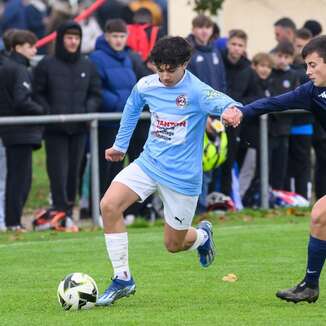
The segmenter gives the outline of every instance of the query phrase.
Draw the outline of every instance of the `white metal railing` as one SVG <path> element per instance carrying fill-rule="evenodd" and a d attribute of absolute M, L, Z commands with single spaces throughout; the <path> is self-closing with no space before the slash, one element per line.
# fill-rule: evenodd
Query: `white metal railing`
<path fill-rule="evenodd" d="M 33 116 L 22 116 L 0 117 L 0 125 L 11 125 L 44 124 L 75 122 L 90 122 L 90 139 L 91 161 L 91 173 L 92 195 L 92 217 L 93 221 L 96 225 L 100 225 L 99 207 L 100 197 L 99 189 L 98 156 L 98 121 L 117 121 L 121 119 L 122 113 L 89 113 L 87 114 L 73 114 L 55 115 Z M 269 185 L 268 132 L 268 117 L 266 113 L 260 117 L 260 155 L 261 201 L 261 208 L 268 209 L 269 207 Z M 282 114 L 293 113 L 305 113 L 308 111 L 298 110 L 292 110 L 290 111 L 282 112 Z M 150 113 L 145 112 L 141 114 L 141 119 L 150 119 Z"/>
<path fill-rule="evenodd" d="M 98 141 L 98 121 L 117 121 L 121 119 L 122 113 L 87 113 L 85 114 L 73 114 L 55 115 L 33 116 L 22 116 L 0 117 L 0 125 L 21 125 L 34 124 L 32 125 L 74 122 L 90 122 L 90 139 L 91 161 L 91 173 L 92 195 L 92 218 L 95 225 L 100 225 L 99 206 L 100 199 L 99 182 Z M 150 114 L 145 112 L 141 114 L 141 119 L 149 119 Z"/>

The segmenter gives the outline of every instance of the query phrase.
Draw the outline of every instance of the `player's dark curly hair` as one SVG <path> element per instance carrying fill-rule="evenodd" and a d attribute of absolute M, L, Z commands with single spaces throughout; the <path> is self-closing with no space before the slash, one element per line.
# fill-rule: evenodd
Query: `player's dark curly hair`
<path fill-rule="evenodd" d="M 158 67 L 162 65 L 168 65 L 172 68 L 182 65 L 190 60 L 192 53 L 192 46 L 183 38 L 178 36 L 176 37 L 165 37 L 159 40 L 155 45 L 151 52 L 149 60 L 155 64 Z"/>
<path fill-rule="evenodd" d="M 305 60 L 306 57 L 314 52 L 316 52 L 323 60 L 326 64 L 326 35 L 322 35 L 324 36 L 321 36 L 314 38 L 306 44 L 302 51 L 302 56 Z"/>

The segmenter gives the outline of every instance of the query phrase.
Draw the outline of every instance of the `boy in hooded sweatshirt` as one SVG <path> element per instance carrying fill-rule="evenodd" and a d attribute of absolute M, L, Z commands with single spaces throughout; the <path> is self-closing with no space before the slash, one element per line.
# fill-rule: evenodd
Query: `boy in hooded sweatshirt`
<path fill-rule="evenodd" d="M 87 59 L 82 56 L 80 51 L 82 35 L 81 25 L 72 21 L 68 21 L 60 26 L 57 32 L 57 36 L 54 55 L 43 58 L 35 69 L 34 80 L 35 99 L 43 106 L 46 114 L 72 114 L 96 112 L 100 103 L 100 80 L 93 64 Z M 64 212 L 68 216 L 72 216 L 72 211 L 76 195 L 80 172 L 81 163 L 83 157 L 88 129 L 84 122 L 46 125 L 44 136 L 45 141 L 47 170 L 49 178 L 54 210 Z"/>

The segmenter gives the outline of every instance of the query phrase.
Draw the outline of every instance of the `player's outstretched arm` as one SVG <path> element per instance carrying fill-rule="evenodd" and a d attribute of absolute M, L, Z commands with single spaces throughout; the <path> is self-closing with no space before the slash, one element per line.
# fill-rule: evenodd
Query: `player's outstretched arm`
<path fill-rule="evenodd" d="M 243 117 L 252 117 L 261 115 L 266 113 L 279 112 L 294 109 L 302 109 L 311 110 L 312 105 L 311 100 L 312 96 L 311 96 L 313 84 L 309 82 L 300 86 L 294 90 L 278 96 L 266 98 L 261 99 L 253 102 L 239 109 L 243 112 Z"/>
<path fill-rule="evenodd" d="M 118 150 L 121 150 L 121 152 L 126 152 L 128 148 L 131 137 L 139 119 L 141 113 L 145 104 L 145 103 L 138 91 L 137 84 L 136 84 L 133 89 L 128 99 L 124 108 L 120 124 L 120 127 L 113 147 Z"/>

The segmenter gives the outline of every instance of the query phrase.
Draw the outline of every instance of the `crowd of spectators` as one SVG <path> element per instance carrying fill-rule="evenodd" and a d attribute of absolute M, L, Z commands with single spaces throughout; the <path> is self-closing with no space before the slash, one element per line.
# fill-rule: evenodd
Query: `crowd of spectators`
<path fill-rule="evenodd" d="M 133 87 L 140 78 L 155 72 L 153 66 L 148 60 L 148 55 L 156 40 L 167 34 L 167 1 L 136 0 L 132 1 L 109 0 L 93 15 L 80 23 L 75 22 L 71 19 L 93 2 L 87 1 L 8 0 L 1 2 L 0 30 L 1 44 L 0 69 L 0 116 L 89 113 L 94 112 L 121 112 Z M 235 28 L 222 38 L 218 27 L 209 16 L 199 15 L 192 22 L 187 39 L 193 48 L 193 54 L 188 66 L 189 71 L 215 89 L 244 104 L 259 98 L 282 94 L 307 81 L 305 66 L 300 53 L 305 44 L 323 31 L 321 25 L 316 20 L 309 20 L 299 29 L 289 17 L 282 18 L 274 23 L 275 45 L 272 49 L 263 49 L 249 59 L 246 49 L 250 38 L 244 30 Z M 84 123 L 69 123 L 60 125 L 8 127 L 0 126 L 0 230 L 24 230 L 21 219 L 32 180 L 32 152 L 44 143 L 51 198 L 51 211 L 63 214 L 67 218 L 71 218 L 79 189 L 89 188 L 88 184 L 79 188 L 89 167 L 88 140 L 88 126 Z M 315 149 L 315 194 L 318 199 L 326 193 L 326 156 L 326 134 L 308 113 L 294 114 L 273 114 L 269 116 L 269 144 L 270 186 L 274 189 L 294 191 L 310 201 L 312 190 L 311 148 Z M 199 213 L 209 210 L 207 199 L 210 193 L 219 192 L 232 198 L 237 208 L 258 206 L 257 195 L 260 183 L 259 172 L 259 120 L 245 121 L 240 128 L 218 129 L 216 117 L 210 117 L 207 122 L 205 145 L 209 144 L 216 148 L 217 156 L 222 145 L 227 147 L 227 155 L 205 170 L 203 180 L 203 189 L 198 206 Z M 104 157 L 104 150 L 112 146 L 119 126 L 119 122 L 100 122 L 99 127 L 99 160 L 100 192 L 102 197 L 113 178 L 123 167 L 124 162 L 107 162 Z M 150 125 L 150 121 L 139 121 L 129 146 L 128 159 L 131 163 L 141 153 Z M 145 208 L 152 207 L 152 197 L 145 204 L 132 206 L 126 213 L 127 217 L 150 213 Z M 57 31 L 56 42 L 37 48 L 36 41 L 53 31 Z M 37 53 L 43 57 L 32 69 L 31 61 Z M 227 140 L 222 142 L 221 130 Z M 83 208 L 88 208 L 87 198 Z"/>

